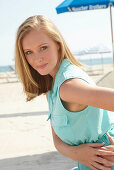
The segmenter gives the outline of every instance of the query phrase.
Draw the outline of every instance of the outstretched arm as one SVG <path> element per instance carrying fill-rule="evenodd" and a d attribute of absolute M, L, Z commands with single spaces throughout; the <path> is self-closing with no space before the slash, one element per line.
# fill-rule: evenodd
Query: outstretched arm
<path fill-rule="evenodd" d="M 75 103 L 74 102 L 78 104 L 91 106 L 99 108 L 106 110 L 114 111 L 114 89 L 101 87 L 95 86 L 93 86 L 89 84 L 83 80 L 75 78 L 65 81 L 61 86 L 59 92 L 61 99 L 66 102 L 73 103 Z"/>
<path fill-rule="evenodd" d="M 52 133 L 54 144 L 56 149 L 65 156 L 68 157 L 73 160 L 78 161 L 83 164 L 84 164 L 94 170 L 100 169 L 107 170 L 107 167 L 114 166 L 114 162 L 109 161 L 104 158 L 101 157 L 104 155 L 114 155 L 114 151 L 113 153 L 110 148 L 110 150 L 102 150 L 101 147 L 105 144 L 103 143 L 94 143 L 82 144 L 78 146 L 72 146 L 65 143 L 57 136 L 52 127 Z"/>

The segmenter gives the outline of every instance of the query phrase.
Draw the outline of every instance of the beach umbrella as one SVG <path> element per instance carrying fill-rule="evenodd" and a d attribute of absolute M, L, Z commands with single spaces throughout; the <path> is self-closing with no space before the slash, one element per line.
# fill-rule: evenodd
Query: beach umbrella
<path fill-rule="evenodd" d="M 113 55 L 113 68 L 114 66 L 114 46 L 113 31 L 112 16 L 112 9 L 111 7 L 114 6 L 114 0 L 66 0 L 64 1 L 59 5 L 56 7 L 57 14 L 63 13 L 66 12 L 76 12 L 89 10 L 104 9 L 110 7 L 110 16 L 111 30 L 112 43 Z"/>

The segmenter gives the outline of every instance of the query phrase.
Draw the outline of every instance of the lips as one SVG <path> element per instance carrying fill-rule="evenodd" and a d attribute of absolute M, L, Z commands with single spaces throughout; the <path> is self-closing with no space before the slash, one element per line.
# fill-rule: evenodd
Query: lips
<path fill-rule="evenodd" d="M 46 67 L 48 63 L 40 65 L 37 66 L 38 69 L 42 69 Z"/>

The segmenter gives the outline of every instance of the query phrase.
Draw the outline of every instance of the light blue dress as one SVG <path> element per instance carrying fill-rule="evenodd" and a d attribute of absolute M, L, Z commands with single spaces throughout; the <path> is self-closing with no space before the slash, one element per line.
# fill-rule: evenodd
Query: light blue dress
<path fill-rule="evenodd" d="M 83 80 L 92 85 L 96 86 L 92 79 L 82 70 L 78 67 L 72 64 L 67 60 L 69 59 L 64 59 L 61 64 L 59 69 L 56 75 L 54 84 L 53 89 L 48 92 L 48 97 L 49 111 L 48 120 L 50 119 L 52 127 L 59 138 L 64 142 L 73 146 L 86 143 L 103 142 L 106 144 L 104 145 L 110 145 L 110 143 L 106 134 L 108 131 L 111 136 L 114 136 L 114 129 L 111 125 L 109 117 L 108 112 L 107 110 L 100 109 L 95 107 L 89 106 L 87 108 L 82 111 L 78 112 L 71 112 L 65 109 L 60 98 L 59 93 L 59 89 L 62 83 L 67 80 L 73 78 L 78 78 Z M 90 170 L 90 168 L 78 162 L 78 170 Z M 114 170 L 114 166 L 110 168 Z M 112 114 L 114 114 L 113 111 Z"/>

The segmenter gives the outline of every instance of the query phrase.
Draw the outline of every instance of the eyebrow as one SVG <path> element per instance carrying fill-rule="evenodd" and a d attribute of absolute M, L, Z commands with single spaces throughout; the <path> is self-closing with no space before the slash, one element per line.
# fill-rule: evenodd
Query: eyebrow
<path fill-rule="evenodd" d="M 39 47 L 43 45 L 47 45 L 49 43 L 43 43 L 39 45 L 37 46 Z M 30 48 L 26 49 L 23 49 L 24 52 L 31 49 L 28 49 Z"/>

